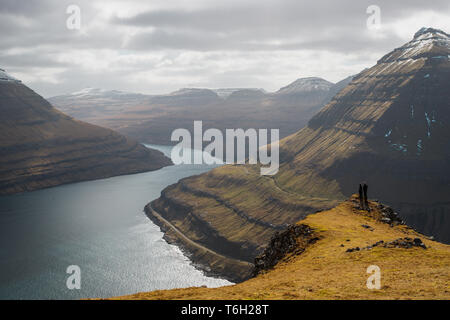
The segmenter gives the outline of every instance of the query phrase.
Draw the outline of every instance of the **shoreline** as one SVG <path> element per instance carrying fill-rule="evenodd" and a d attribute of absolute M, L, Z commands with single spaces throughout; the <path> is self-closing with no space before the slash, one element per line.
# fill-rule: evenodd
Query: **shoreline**
<path fill-rule="evenodd" d="M 153 209 L 150 202 L 145 206 L 144 211 L 147 217 L 160 228 L 164 234 L 163 239 L 169 244 L 176 245 L 189 259 L 192 265 L 197 269 L 201 271 L 208 276 L 228 280 L 234 284 L 242 282 L 249 279 L 254 265 L 248 262 L 239 260 L 222 255 L 193 241 L 160 215 L 157 211 Z M 214 266 L 214 272 L 209 266 Z"/>

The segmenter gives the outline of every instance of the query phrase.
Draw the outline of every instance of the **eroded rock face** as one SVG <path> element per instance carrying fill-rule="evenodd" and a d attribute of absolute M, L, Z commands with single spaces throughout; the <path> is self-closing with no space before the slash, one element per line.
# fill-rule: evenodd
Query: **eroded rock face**
<path fill-rule="evenodd" d="M 253 274 L 255 276 L 265 270 L 268 270 L 272 268 L 283 258 L 289 253 L 300 254 L 304 251 L 309 244 L 316 242 L 319 238 L 315 237 L 313 230 L 309 226 L 302 224 L 298 225 L 292 225 L 282 232 L 277 232 L 271 239 L 267 247 L 262 254 L 255 258 Z"/>
<path fill-rule="evenodd" d="M 393 225 L 405 224 L 405 222 L 399 217 L 398 213 L 394 211 L 391 207 L 383 205 L 384 204 L 378 204 L 377 207 L 381 213 L 383 217 L 382 216 L 381 221 L 388 224 Z"/>
<path fill-rule="evenodd" d="M 134 173 L 158 169 L 172 163 L 161 152 L 148 149 L 135 141 L 108 129 L 103 128 L 76 120 L 56 110 L 47 101 L 17 80 L 0 80 L 0 194 L 8 194 L 38 189 L 72 182 L 110 177 L 117 175 Z"/>

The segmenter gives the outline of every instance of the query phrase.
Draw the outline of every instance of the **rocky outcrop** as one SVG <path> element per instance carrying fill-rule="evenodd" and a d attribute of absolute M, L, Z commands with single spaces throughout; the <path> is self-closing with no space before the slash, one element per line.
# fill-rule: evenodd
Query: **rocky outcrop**
<path fill-rule="evenodd" d="M 388 224 L 392 227 L 398 225 L 404 225 L 405 221 L 402 219 L 398 213 L 394 211 L 394 209 L 375 200 L 370 202 L 368 211 L 360 208 L 359 195 L 355 194 L 350 197 L 350 200 L 353 204 L 353 208 L 359 210 L 363 212 L 367 212 L 367 215 L 371 216 L 384 223 Z M 372 227 L 365 225 L 361 226 L 367 229 L 372 229 Z"/>
<path fill-rule="evenodd" d="M 394 211 L 391 207 L 383 205 L 384 204 L 378 204 L 377 207 L 381 213 L 382 216 L 381 221 L 392 226 L 398 225 L 405 224 L 405 223 L 400 217 L 398 213 Z"/>
<path fill-rule="evenodd" d="M 414 238 L 414 239 L 407 237 L 403 238 L 400 238 L 393 241 L 387 243 L 383 245 L 386 248 L 404 248 L 409 249 L 413 247 L 420 247 L 424 249 L 427 249 L 426 245 L 424 244 L 420 238 Z"/>
<path fill-rule="evenodd" d="M 420 247 L 424 249 L 427 249 L 426 245 L 424 244 L 420 238 L 414 238 L 414 239 L 407 237 L 403 238 L 401 238 L 388 242 L 381 240 L 373 244 L 366 247 L 360 248 L 361 247 L 350 248 L 345 251 L 348 253 L 364 250 L 370 250 L 376 247 L 391 248 L 399 248 L 410 249 L 414 247 Z"/>
<path fill-rule="evenodd" d="M 315 236 L 313 230 L 307 225 L 300 224 L 298 225 L 292 225 L 282 232 L 277 232 L 271 239 L 267 247 L 262 254 L 255 258 L 254 263 L 253 275 L 256 276 L 262 272 L 272 268 L 282 259 L 288 254 L 298 255 L 304 252 L 307 246 L 316 242 L 319 238 Z"/>

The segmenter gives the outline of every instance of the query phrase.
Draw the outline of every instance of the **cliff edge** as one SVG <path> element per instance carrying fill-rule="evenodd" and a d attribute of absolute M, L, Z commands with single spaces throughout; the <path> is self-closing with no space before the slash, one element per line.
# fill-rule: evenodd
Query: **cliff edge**
<path fill-rule="evenodd" d="M 256 260 L 257 267 L 253 270 L 256 276 L 239 284 L 217 288 L 194 288 L 162 290 L 119 297 L 117 299 L 450 299 L 450 246 L 435 241 L 417 232 L 402 222 L 392 209 L 374 201 L 369 202 L 370 212 L 359 209 L 359 205 L 355 195 L 332 209 L 312 214 L 300 222 L 274 235 L 262 254 Z M 380 289 L 368 289 L 366 283 L 371 274 L 367 272 L 367 268 L 374 265 L 380 267 L 381 285 Z"/>

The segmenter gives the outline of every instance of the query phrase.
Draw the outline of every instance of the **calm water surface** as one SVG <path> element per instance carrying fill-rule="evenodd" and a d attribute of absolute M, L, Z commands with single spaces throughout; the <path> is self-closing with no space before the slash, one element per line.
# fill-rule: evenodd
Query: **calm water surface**
<path fill-rule="evenodd" d="M 157 171 L 65 185 L 33 192 L 0 197 L 0 299 L 74 299 L 92 297 L 106 297 L 159 289 L 206 285 L 212 287 L 231 284 L 225 280 L 207 277 L 193 267 L 187 257 L 176 247 L 165 242 L 159 228 L 148 219 L 142 211 L 146 203 L 159 197 L 161 190 L 185 177 L 202 173 L 214 168 L 206 165 L 179 165 L 167 167 Z M 81 290 L 69 290 L 65 284 L 69 275 L 65 272 L 69 265 L 78 265 L 81 269 Z M 170 146 L 151 146 L 170 155 Z"/>

